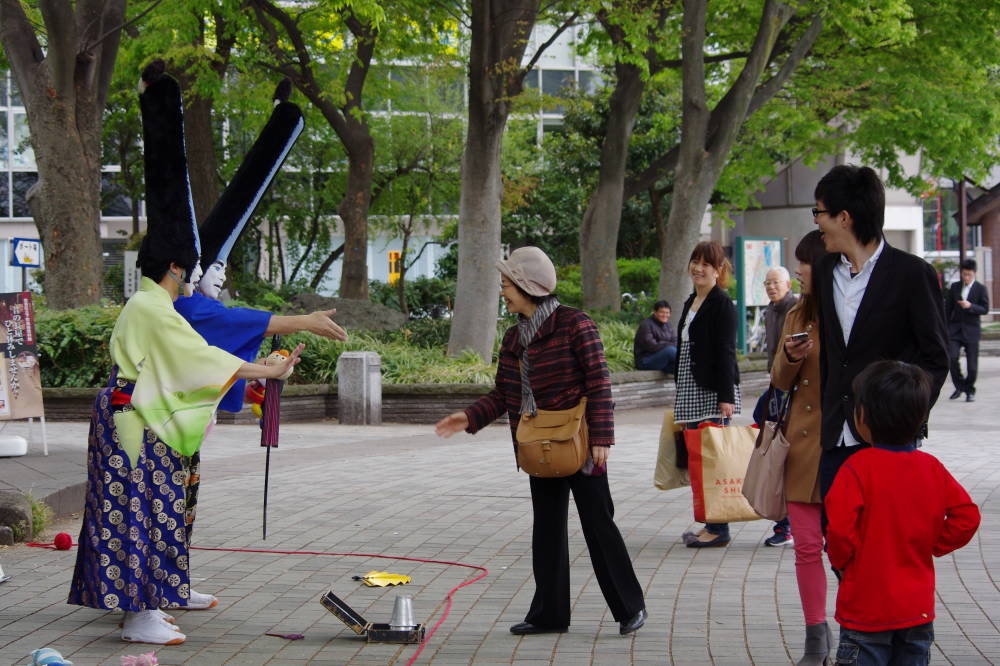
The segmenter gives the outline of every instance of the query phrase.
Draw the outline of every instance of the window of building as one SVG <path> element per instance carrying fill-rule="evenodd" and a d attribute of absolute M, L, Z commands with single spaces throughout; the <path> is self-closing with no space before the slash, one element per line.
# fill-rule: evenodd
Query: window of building
<path fill-rule="evenodd" d="M 573 70 L 553 70 L 542 70 L 542 91 L 544 95 L 555 97 L 563 96 L 567 91 L 571 91 L 575 86 L 575 74 Z M 557 104 L 542 109 L 547 113 L 563 113 L 564 109 L 563 105 Z"/>
<path fill-rule="evenodd" d="M 12 175 L 13 191 L 13 206 L 12 217 L 32 217 L 27 203 L 26 196 L 28 189 L 38 180 L 37 173 L 31 172 L 14 172 Z"/>
<path fill-rule="evenodd" d="M 10 215 L 9 204 L 9 195 L 10 191 L 9 184 L 9 172 L 4 171 L 0 173 L 0 217 L 6 217 Z"/>
<path fill-rule="evenodd" d="M 119 181 L 119 173 L 101 173 L 101 197 L 102 217 L 132 217 L 132 201 L 122 190 Z"/>
<path fill-rule="evenodd" d="M 13 113 L 13 134 L 10 141 L 12 157 L 10 162 L 14 168 L 21 167 L 32 168 L 36 165 L 33 151 L 30 140 L 30 135 L 26 113 Z"/>

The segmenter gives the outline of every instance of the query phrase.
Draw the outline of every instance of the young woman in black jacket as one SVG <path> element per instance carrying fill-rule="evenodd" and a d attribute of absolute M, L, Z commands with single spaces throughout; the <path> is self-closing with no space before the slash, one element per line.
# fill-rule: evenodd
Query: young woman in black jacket
<path fill-rule="evenodd" d="M 694 249 L 689 260 L 689 269 L 694 291 L 685 302 L 678 328 L 678 358 L 674 374 L 676 379 L 675 420 L 691 430 L 706 421 L 720 423 L 740 413 L 741 403 L 739 372 L 736 359 L 737 311 L 725 289 L 728 285 L 731 267 L 719 242 L 700 242 Z M 683 536 L 686 546 L 694 548 L 726 546 L 730 540 L 728 523 L 707 523 L 699 533 L 686 532 Z"/>

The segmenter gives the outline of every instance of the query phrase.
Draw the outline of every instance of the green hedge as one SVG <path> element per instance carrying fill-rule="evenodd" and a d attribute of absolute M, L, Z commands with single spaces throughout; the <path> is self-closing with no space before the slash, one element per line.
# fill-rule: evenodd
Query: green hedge
<path fill-rule="evenodd" d="M 41 365 L 42 385 L 48 387 L 87 387 L 102 386 L 106 384 L 110 370 L 109 342 L 114 324 L 122 306 L 98 306 L 94 305 L 71 310 L 52 311 L 41 307 L 36 307 L 36 329 Z"/>
<path fill-rule="evenodd" d="M 491 383 L 495 374 L 495 365 L 483 362 L 471 352 L 450 360 L 446 355 L 450 320 L 417 320 L 396 331 L 370 332 L 352 331 L 349 341 L 342 343 L 323 339 L 308 333 L 287 336 L 285 343 L 289 347 L 301 341 L 308 345 L 303 359 L 291 381 L 300 384 L 334 383 L 339 353 L 360 350 L 378 352 L 382 358 L 383 382 L 390 384 L 438 383 Z M 89 306 L 73 310 L 53 311 L 38 307 L 36 315 L 43 385 L 47 387 L 92 387 L 105 385 L 111 366 L 108 343 L 121 306 Z M 617 318 L 598 314 L 596 319 L 605 347 L 609 368 L 613 371 L 631 370 L 634 326 Z M 499 321 L 494 356 L 503 333 L 513 320 Z"/>

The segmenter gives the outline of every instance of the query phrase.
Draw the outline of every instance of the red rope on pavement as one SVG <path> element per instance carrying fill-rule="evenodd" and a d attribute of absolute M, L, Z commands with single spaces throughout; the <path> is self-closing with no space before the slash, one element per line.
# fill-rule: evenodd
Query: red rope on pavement
<path fill-rule="evenodd" d="M 421 653 L 425 646 L 448 616 L 452 607 L 454 593 L 463 587 L 482 579 L 489 574 L 489 570 L 482 566 L 450 561 L 412 557 L 365 553 L 310 551 L 298 551 L 211 547 L 199 547 L 191 546 L 192 550 L 257 553 L 291 555 L 309 555 L 374 558 L 388 559 L 455 566 L 479 570 L 479 575 L 452 588 L 446 595 L 446 605 L 441 617 L 427 633 L 424 639 L 406 665 L 412 666 Z M 54 548 L 54 544 L 32 542 L 24 545 L 33 547 L 48 548 Z"/>

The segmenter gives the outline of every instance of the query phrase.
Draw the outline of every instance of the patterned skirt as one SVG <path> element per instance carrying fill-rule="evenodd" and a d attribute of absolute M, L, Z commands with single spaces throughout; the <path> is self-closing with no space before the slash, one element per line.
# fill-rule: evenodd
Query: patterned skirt
<path fill-rule="evenodd" d="M 702 387 L 697 384 L 691 371 L 689 341 L 683 340 L 679 352 L 674 411 L 674 418 L 676 423 L 689 423 L 701 421 L 712 418 L 721 418 L 718 396 L 717 392 Z M 740 386 L 736 384 L 734 392 L 734 416 L 741 413 L 741 395 Z"/>
<path fill-rule="evenodd" d="M 88 475 L 83 522 L 79 539 L 78 555 L 68 603 L 109 610 L 139 611 L 156 608 L 186 607 L 189 597 L 187 502 L 186 488 L 191 478 L 189 460 L 169 447 L 151 430 L 145 428 L 142 446 L 135 466 L 120 443 L 113 416 L 115 412 L 131 408 L 130 404 L 115 404 L 123 389 L 131 393 L 132 384 L 112 377 L 111 385 L 99 392 L 92 417 L 88 445 Z"/>

